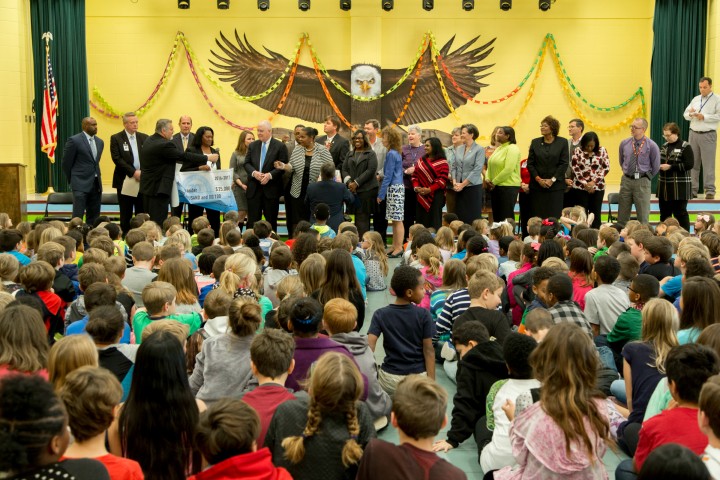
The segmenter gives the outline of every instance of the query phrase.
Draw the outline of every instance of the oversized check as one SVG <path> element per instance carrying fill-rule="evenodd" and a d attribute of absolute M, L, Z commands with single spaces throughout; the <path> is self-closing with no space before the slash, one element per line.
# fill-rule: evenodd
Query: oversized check
<path fill-rule="evenodd" d="M 237 210 L 237 206 L 235 198 L 231 188 L 233 180 L 233 169 L 222 170 L 178 172 L 176 177 L 179 199 L 182 202 L 205 207 L 211 209 L 220 211 L 224 213 L 231 210 Z"/>

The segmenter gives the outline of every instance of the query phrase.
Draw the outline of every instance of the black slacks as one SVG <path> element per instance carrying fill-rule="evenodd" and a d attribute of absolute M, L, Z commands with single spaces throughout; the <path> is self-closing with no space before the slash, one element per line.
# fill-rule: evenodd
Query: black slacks
<path fill-rule="evenodd" d="M 117 191 L 120 214 L 120 225 L 124 236 L 129 230 L 130 222 L 133 216 L 145 212 L 143 195 L 139 193 L 137 197 L 134 197 L 121 194 L 122 188 L 118 188 Z"/>
<path fill-rule="evenodd" d="M 514 208 L 517 201 L 519 186 L 495 186 L 490 193 L 493 216 L 493 222 L 501 222 L 508 218 L 514 218 Z"/>

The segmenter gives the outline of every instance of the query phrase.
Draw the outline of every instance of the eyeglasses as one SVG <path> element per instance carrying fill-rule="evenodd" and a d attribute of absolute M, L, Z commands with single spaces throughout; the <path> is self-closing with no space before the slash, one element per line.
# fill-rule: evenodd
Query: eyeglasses
<path fill-rule="evenodd" d="M 631 124 L 630 129 L 633 130 L 643 130 L 644 128 L 645 127 L 637 126 L 632 126 Z"/>
<path fill-rule="evenodd" d="M 632 292 L 637 294 L 637 292 L 630 286 L 629 288 L 628 286 L 628 290 Z"/>

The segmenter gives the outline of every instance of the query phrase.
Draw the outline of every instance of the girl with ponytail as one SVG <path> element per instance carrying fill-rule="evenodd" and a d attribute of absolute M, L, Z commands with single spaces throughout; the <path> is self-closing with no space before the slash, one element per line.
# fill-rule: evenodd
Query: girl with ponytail
<path fill-rule="evenodd" d="M 275 412 L 266 435 L 265 444 L 271 451 L 274 465 L 286 468 L 295 480 L 322 478 L 335 479 L 354 479 L 365 445 L 376 435 L 371 414 L 364 403 L 359 401 L 364 389 L 364 383 L 356 364 L 346 356 L 336 352 L 330 352 L 321 356 L 314 366 L 309 382 L 309 401 L 303 398 L 281 404 Z"/>
<path fill-rule="evenodd" d="M 442 255 L 438 247 L 434 244 L 425 244 L 417 250 L 417 258 L 421 266 L 420 270 L 424 278 L 425 290 L 425 294 L 419 306 L 423 308 L 430 309 L 430 297 L 433 292 L 442 286 L 443 268 L 443 264 Z"/>

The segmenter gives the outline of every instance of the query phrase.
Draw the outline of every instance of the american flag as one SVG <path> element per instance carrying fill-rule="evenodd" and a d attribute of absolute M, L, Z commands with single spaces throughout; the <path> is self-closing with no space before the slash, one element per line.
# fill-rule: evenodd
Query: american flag
<path fill-rule="evenodd" d="M 58 104 L 56 86 L 49 54 L 46 57 L 46 75 L 44 89 L 43 114 L 41 126 L 41 151 L 47 153 L 49 160 L 54 164 L 55 158 L 55 152 L 57 144 L 57 110 Z"/>

